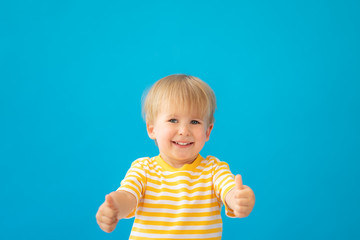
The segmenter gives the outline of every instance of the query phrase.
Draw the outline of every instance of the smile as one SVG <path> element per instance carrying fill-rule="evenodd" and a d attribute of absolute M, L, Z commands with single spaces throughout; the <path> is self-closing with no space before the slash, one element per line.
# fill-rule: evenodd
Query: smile
<path fill-rule="evenodd" d="M 179 142 L 173 141 L 173 143 L 174 143 L 181 146 L 187 146 L 193 144 L 193 142 Z"/>

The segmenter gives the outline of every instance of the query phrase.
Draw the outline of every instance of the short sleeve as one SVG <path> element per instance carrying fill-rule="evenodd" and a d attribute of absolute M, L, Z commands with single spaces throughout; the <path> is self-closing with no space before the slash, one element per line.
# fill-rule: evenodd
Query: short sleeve
<path fill-rule="evenodd" d="M 137 201 L 137 206 L 138 206 L 140 200 L 143 196 L 145 191 L 146 181 L 146 173 L 144 165 L 142 162 L 143 159 L 139 159 L 135 161 L 132 164 L 125 177 L 121 182 L 121 186 L 116 190 L 120 190 L 128 192 L 132 194 L 133 194 Z M 135 214 L 137 207 L 136 208 L 125 218 L 131 218 L 135 216 Z"/>
<path fill-rule="evenodd" d="M 235 216 L 232 209 L 226 204 L 225 198 L 227 194 L 231 189 L 235 187 L 235 183 L 234 176 L 231 172 L 227 163 L 217 160 L 215 163 L 214 169 L 213 178 L 214 187 L 216 195 L 221 202 L 225 205 L 225 212 L 228 217 L 235 217 Z"/>

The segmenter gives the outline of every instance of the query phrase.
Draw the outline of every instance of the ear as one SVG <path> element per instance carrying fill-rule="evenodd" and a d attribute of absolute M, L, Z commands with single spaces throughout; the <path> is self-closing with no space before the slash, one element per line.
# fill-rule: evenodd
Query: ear
<path fill-rule="evenodd" d="M 154 125 L 148 122 L 146 122 L 146 124 L 148 135 L 151 139 L 156 139 L 155 136 L 155 129 Z"/>
<path fill-rule="evenodd" d="M 208 141 L 210 137 L 210 134 L 213 128 L 214 124 L 212 123 L 210 124 L 209 125 L 206 131 L 206 141 Z"/>

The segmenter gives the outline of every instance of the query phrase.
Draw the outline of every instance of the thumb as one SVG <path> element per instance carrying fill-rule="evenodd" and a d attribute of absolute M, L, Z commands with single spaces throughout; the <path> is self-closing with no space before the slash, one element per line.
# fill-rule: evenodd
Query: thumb
<path fill-rule="evenodd" d="M 244 189 L 243 188 L 242 178 L 240 174 L 237 174 L 235 177 L 235 189 L 242 190 L 240 189 Z"/>
<path fill-rule="evenodd" d="M 109 193 L 108 195 L 106 195 L 105 199 L 105 203 L 107 203 L 107 204 L 110 208 L 115 210 L 117 209 L 116 204 L 113 198 Z"/>

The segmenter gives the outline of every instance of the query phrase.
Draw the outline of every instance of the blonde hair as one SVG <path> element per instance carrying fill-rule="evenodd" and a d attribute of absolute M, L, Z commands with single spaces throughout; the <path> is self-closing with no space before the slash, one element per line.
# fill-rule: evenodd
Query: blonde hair
<path fill-rule="evenodd" d="M 142 105 L 143 116 L 146 122 L 153 122 L 161 109 L 169 109 L 174 106 L 178 109 L 183 109 L 192 111 L 196 111 L 207 120 L 209 125 L 214 122 L 214 114 L 216 107 L 216 99 L 213 90 L 203 81 L 196 77 L 183 74 L 173 74 L 175 75 L 170 75 L 159 80 L 144 94 Z"/>

